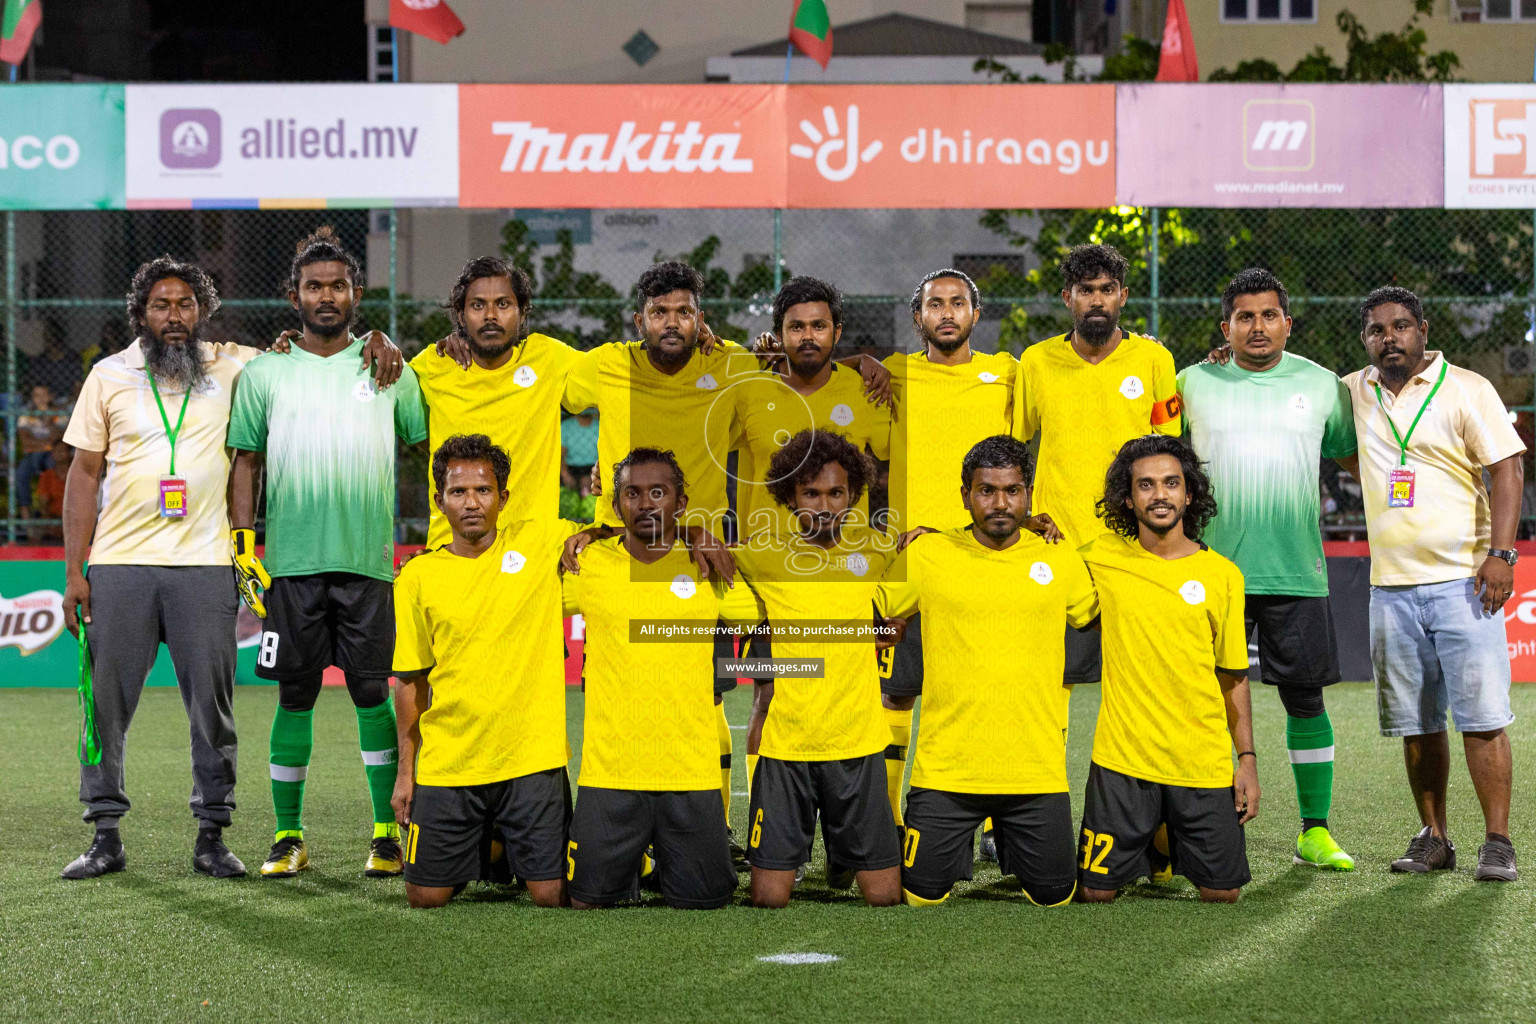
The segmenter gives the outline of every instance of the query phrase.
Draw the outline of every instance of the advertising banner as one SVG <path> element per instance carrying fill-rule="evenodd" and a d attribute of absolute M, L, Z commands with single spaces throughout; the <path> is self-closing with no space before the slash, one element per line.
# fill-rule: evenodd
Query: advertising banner
<path fill-rule="evenodd" d="M 1125 205 L 1223 207 L 1432 207 L 1440 205 L 1448 183 L 1442 185 L 1442 87 L 1436 85 L 1246 84 L 1140 84 L 1118 86 L 1116 114 L 1118 157 L 1116 200 Z"/>
<path fill-rule="evenodd" d="M 453 85 L 131 85 L 126 88 L 127 205 L 131 208 L 251 208 L 454 205 L 458 195 L 458 87 Z"/>
<path fill-rule="evenodd" d="M 1448 85 L 1444 87 L 1443 137 L 1444 141 L 1444 207 L 1451 208 L 1536 208 L 1536 85 Z"/>
<path fill-rule="evenodd" d="M 460 85 L 460 206 L 468 207 L 606 208 L 611 207 L 770 207 L 782 204 L 784 193 L 784 88 L 779 86 L 689 85 L 627 86 L 581 85 Z"/>
<path fill-rule="evenodd" d="M 1523 556 L 1514 569 L 1514 594 L 1504 607 L 1507 643 L 1511 662 L 1512 678 L 1516 681 L 1536 681 L 1536 556 L 1532 556 L 1528 562 Z"/>
<path fill-rule="evenodd" d="M 854 208 L 1104 207 L 1115 204 L 1115 93 L 1112 85 L 869 85 L 788 87 L 788 206 L 797 207 Z"/>
<path fill-rule="evenodd" d="M 121 209 L 124 205 L 124 87 L 120 85 L 20 84 L 6 86 L 0 110 L 0 209 Z"/>

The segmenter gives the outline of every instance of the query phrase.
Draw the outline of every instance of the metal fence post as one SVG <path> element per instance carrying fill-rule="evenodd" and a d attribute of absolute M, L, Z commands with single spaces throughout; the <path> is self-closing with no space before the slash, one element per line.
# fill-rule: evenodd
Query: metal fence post
<path fill-rule="evenodd" d="M 773 284 L 775 297 L 782 287 L 783 262 L 782 255 L 782 209 L 775 208 L 774 213 Z"/>
<path fill-rule="evenodd" d="M 389 212 L 389 314 L 388 318 L 390 339 L 398 345 L 400 341 L 398 334 L 398 302 L 397 257 L 398 231 L 397 232 L 398 209 L 392 207 Z"/>
<path fill-rule="evenodd" d="M 1160 247 L 1160 208 L 1153 207 L 1150 211 L 1151 234 L 1150 251 L 1150 296 L 1149 333 L 1154 337 L 1159 336 L 1160 304 L 1160 269 L 1159 265 Z"/>
<path fill-rule="evenodd" d="M 16 310 L 17 292 L 15 213 L 8 210 L 5 215 L 5 321 L 7 398 L 5 411 L 8 460 L 7 513 L 7 540 L 13 545 L 17 540 L 16 522 L 18 509 L 16 492 L 18 483 L 17 444 L 17 404 L 19 400 L 16 335 L 17 327 Z"/>

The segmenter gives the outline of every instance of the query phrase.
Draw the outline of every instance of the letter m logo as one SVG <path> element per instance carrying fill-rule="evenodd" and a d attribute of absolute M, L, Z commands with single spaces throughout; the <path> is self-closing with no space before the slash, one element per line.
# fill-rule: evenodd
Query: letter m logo
<path fill-rule="evenodd" d="M 1243 114 L 1243 157 L 1245 166 L 1251 170 L 1282 171 L 1299 171 L 1311 169 L 1315 159 L 1315 112 L 1311 102 L 1303 100 L 1253 100 L 1245 104 Z"/>

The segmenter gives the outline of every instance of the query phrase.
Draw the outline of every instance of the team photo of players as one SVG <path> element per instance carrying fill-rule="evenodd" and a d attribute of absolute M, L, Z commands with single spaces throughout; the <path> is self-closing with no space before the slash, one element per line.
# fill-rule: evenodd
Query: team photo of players
<path fill-rule="evenodd" d="M 1363 368 L 1343 378 L 1287 347 L 1292 325 L 1287 287 L 1268 269 L 1243 269 L 1221 295 L 1222 346 L 1181 371 L 1165 345 L 1124 325 L 1129 261 L 1109 245 L 1078 245 L 1061 260 L 1061 297 L 1073 329 L 1013 354 L 972 349 L 983 296 L 959 269 L 926 273 L 910 297 L 916 350 L 882 359 L 839 351 L 846 311 L 834 282 L 794 276 L 774 296 L 771 330 L 747 346 L 714 335 L 701 305 L 705 278 L 680 260 L 651 265 L 634 286 L 633 339 L 582 351 L 528 328 L 534 285 L 517 265 L 494 255 L 468 261 L 447 298 L 454 333 L 406 361 L 388 337 L 356 333 L 363 270 L 331 229 L 299 241 L 286 288 L 298 326 L 266 351 L 204 340 L 219 295 L 202 269 L 166 256 L 141 266 L 127 293 L 133 344 L 91 368 L 64 439 L 75 451 L 64 490 L 65 624 L 88 645 L 102 758 L 79 769 L 90 846 L 61 873 L 78 880 L 127 869 L 125 739 L 159 643 L 168 645 L 191 732 L 195 870 L 219 878 L 247 873 L 222 837 L 235 809 L 235 620 L 241 599 L 262 622 L 256 674 L 278 686 L 267 761 L 275 829 L 258 874 L 279 884 L 311 868 L 303 811 L 324 670 L 339 668 L 354 709 L 373 837 L 356 855 L 367 877 L 401 877 L 410 907 L 441 908 L 473 882 L 520 884 L 538 907 L 608 908 L 656 891 L 670 908 L 786 907 L 822 834 L 828 883 L 877 906 L 942 904 L 979 861 L 994 861 L 1024 903 L 1109 903 L 1127 886 L 1184 876 L 1205 902 L 1235 903 L 1251 877 L 1244 827 L 1261 812 L 1258 759 L 1289 762 L 1294 790 L 1261 794 L 1266 810 L 1292 817 L 1294 866 L 1352 872 L 1350 822 L 1331 819 L 1336 747 L 1324 691 L 1342 678 L 1319 519 L 1323 459 L 1360 482 L 1371 546 L 1369 636 L 1381 736 L 1400 737 L 1418 828 L 1404 815 L 1402 856 L 1380 867 L 1417 875 L 1458 866 L 1447 822 L 1450 714 L 1483 815 L 1473 878 L 1514 882 L 1510 677 L 1502 608 L 1512 595 L 1525 449 L 1491 383 L 1433 350 L 1420 298 L 1393 285 L 1374 290 L 1358 309 Z M 424 551 L 396 559 L 397 441 L 427 455 L 431 512 Z M 745 832 L 731 831 L 733 740 L 722 698 L 750 678 Z M 563 619 L 584 621 L 580 768 L 571 782 Z M 1099 688 L 1088 776 L 1070 778 L 1066 750 L 1074 691 Z M 1285 749 L 1255 749 L 1253 707 L 1271 686 L 1285 714 Z M 596 496 L 595 524 L 559 518 L 562 478 Z M 597 424 L 596 443 L 578 460 L 561 414 Z"/>

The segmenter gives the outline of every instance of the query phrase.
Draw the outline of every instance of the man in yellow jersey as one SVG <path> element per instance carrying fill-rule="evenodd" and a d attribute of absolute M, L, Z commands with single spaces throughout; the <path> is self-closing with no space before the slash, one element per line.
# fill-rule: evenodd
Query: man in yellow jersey
<path fill-rule="evenodd" d="M 637 872 L 648 849 L 654 849 L 656 879 L 665 902 L 674 908 L 713 909 L 726 905 L 737 885 L 718 788 L 715 712 L 707 676 L 714 675 L 712 636 L 694 640 L 644 639 L 644 624 L 684 623 L 707 628 L 716 621 L 726 584 L 702 579 L 679 538 L 677 520 L 688 504 L 683 473 L 670 451 L 638 447 L 615 466 L 611 499 L 624 524 L 624 535 L 593 543 L 581 553 L 579 573 L 565 575 L 565 612 L 583 614 L 586 623 L 585 710 L 580 777 L 565 866 L 572 906 L 583 909 L 607 906 L 637 895 Z"/>
<path fill-rule="evenodd" d="M 1039 905 L 1061 905 L 1070 900 L 1075 886 L 1074 844 L 1062 722 L 1069 692 L 1061 683 L 1064 629 L 1089 627 L 1098 614 L 1094 588 L 1082 560 L 1069 546 L 1051 543 L 1022 528 L 1030 514 L 1031 459 L 1025 445 L 1006 434 L 981 440 L 963 457 L 961 500 L 972 521 L 969 526 L 928 533 L 912 540 L 881 592 L 881 611 L 900 616 L 921 613 L 926 621 L 923 717 L 905 819 L 902 884 L 909 905 L 942 902 L 957 881 L 972 877 L 972 833 L 988 817 L 994 822 L 1001 871 L 1017 878 L 1026 897 Z M 1030 656 L 999 661 L 995 656 L 1000 644 Z"/>
<path fill-rule="evenodd" d="M 831 430 L 845 436 L 855 448 L 882 460 L 890 458 L 891 411 L 866 394 L 860 374 L 832 358 L 842 335 L 843 313 L 842 296 L 833 284 L 810 277 L 796 277 L 787 282 L 776 296 L 773 309 L 773 338 L 785 356 L 783 373 L 763 373 L 738 385 L 744 393 L 737 504 L 743 538 L 758 534 L 796 534 L 791 508 L 779 504 L 770 492 L 777 479 L 770 471 L 770 463 L 791 438 L 806 430 Z M 758 749 L 772 678 L 758 680 L 746 739 L 749 781 Z M 858 525 L 871 526 L 867 486 L 850 513 Z M 761 657 L 771 653 L 771 644 L 756 637 L 750 652 Z"/>
<path fill-rule="evenodd" d="M 509 869 L 525 882 L 536 906 L 565 904 L 565 843 L 571 808 L 568 785 L 559 565 L 563 544 L 580 526 L 548 516 L 519 519 L 497 529 L 511 468 L 508 456 L 485 435 L 459 435 L 446 439 L 434 454 L 432 468 L 437 502 L 451 526 L 453 541 L 406 563 L 395 583 L 397 707 L 400 766 L 393 803 L 405 832 L 405 877 L 409 904 L 417 908 L 442 907 L 464 885 L 480 877 L 482 852 L 493 834 L 504 840 Z"/>
<path fill-rule="evenodd" d="M 887 357 L 897 401 L 890 473 L 891 522 L 900 533 L 921 526 L 943 530 L 969 525 L 970 520 L 952 487 L 953 475 L 972 446 L 986 437 L 1009 432 L 1017 363 L 1009 353 L 973 353 L 969 340 L 982 311 L 978 289 L 968 276 L 955 269 L 941 269 L 926 275 L 913 294 L 909 308 L 920 343 L 918 351 Z M 924 682 L 921 615 L 910 620 L 902 643 L 881 654 L 882 693 L 891 734 L 886 760 L 888 795 L 899 826 L 901 819 L 900 802 L 906 751 L 911 739 L 912 710 Z"/>
<path fill-rule="evenodd" d="M 770 461 L 768 487 L 775 501 L 794 518 L 792 530 L 756 533 L 735 550 L 738 570 L 757 603 L 756 620 L 766 619 L 774 630 L 775 661 L 821 661 L 821 667 L 807 675 L 787 674 L 773 683 L 759 750 L 751 767 L 748 859 L 752 867 L 752 899 L 755 906 L 781 908 L 788 904 L 799 867 L 809 860 L 818 815 L 827 849 L 828 875 L 852 872 L 868 905 L 889 907 L 900 902 L 899 847 L 895 822 L 884 788 L 883 752 L 890 738 L 881 708 L 871 626 L 878 585 L 895 552 L 895 537 L 874 530 L 853 514 L 875 471 L 873 460 L 843 434 L 808 429 L 795 435 Z M 856 631 L 848 637 L 793 639 L 807 631 Z"/>
<path fill-rule="evenodd" d="M 1173 871 L 1190 879 L 1206 902 L 1235 902 L 1250 878 L 1243 826 L 1258 814 L 1260 794 L 1253 741 L 1243 577 L 1235 565 L 1200 542 L 1203 530 L 1218 511 L 1211 486 L 1192 451 L 1179 439 L 1153 434 L 1124 444 L 1108 469 L 1099 514 L 1109 530 L 1079 549 L 1097 588 L 1102 610 L 1104 676 L 1080 836 L 1079 881 L 1081 898 L 1090 902 L 1110 902 L 1119 888 L 1150 873 L 1154 834 L 1165 821 Z"/>
<path fill-rule="evenodd" d="M 469 366 L 462 367 L 440 346 L 428 346 L 410 361 L 427 407 L 430 449 L 435 452 L 447 437 L 466 432 L 484 432 L 510 459 L 509 492 L 517 497 L 501 509 L 505 524 L 521 518 L 558 516 L 561 465 L 560 412 L 569 372 L 583 354 L 542 333 L 529 333 L 527 318 L 534 288 L 526 272 L 500 257 L 487 255 L 468 261 L 454 284 L 446 306 L 455 328 L 454 336 L 468 346 Z M 450 541 L 450 530 L 443 512 L 433 503 L 426 546 L 433 549 Z M 573 412 L 585 407 L 567 405 Z"/>
<path fill-rule="evenodd" d="M 1128 263 L 1112 246 L 1081 244 L 1062 260 L 1063 300 L 1073 316 L 1073 332 L 1032 345 L 1021 355 L 1013 418 L 1013 435 L 1026 443 L 1039 434 L 1037 477 L 1034 482 L 1034 510 L 1050 515 L 1071 546 L 1082 546 L 1106 531 L 1094 512 L 1104 488 L 1104 475 L 1117 451 L 1128 441 L 1151 432 L 1176 436 L 1183 433 L 1173 356 L 1156 341 L 1121 329 L 1120 318 L 1129 293 L 1124 284 Z M 1100 675 L 1099 634 L 1068 632 L 1065 681 L 1070 684 L 1098 682 Z"/>

